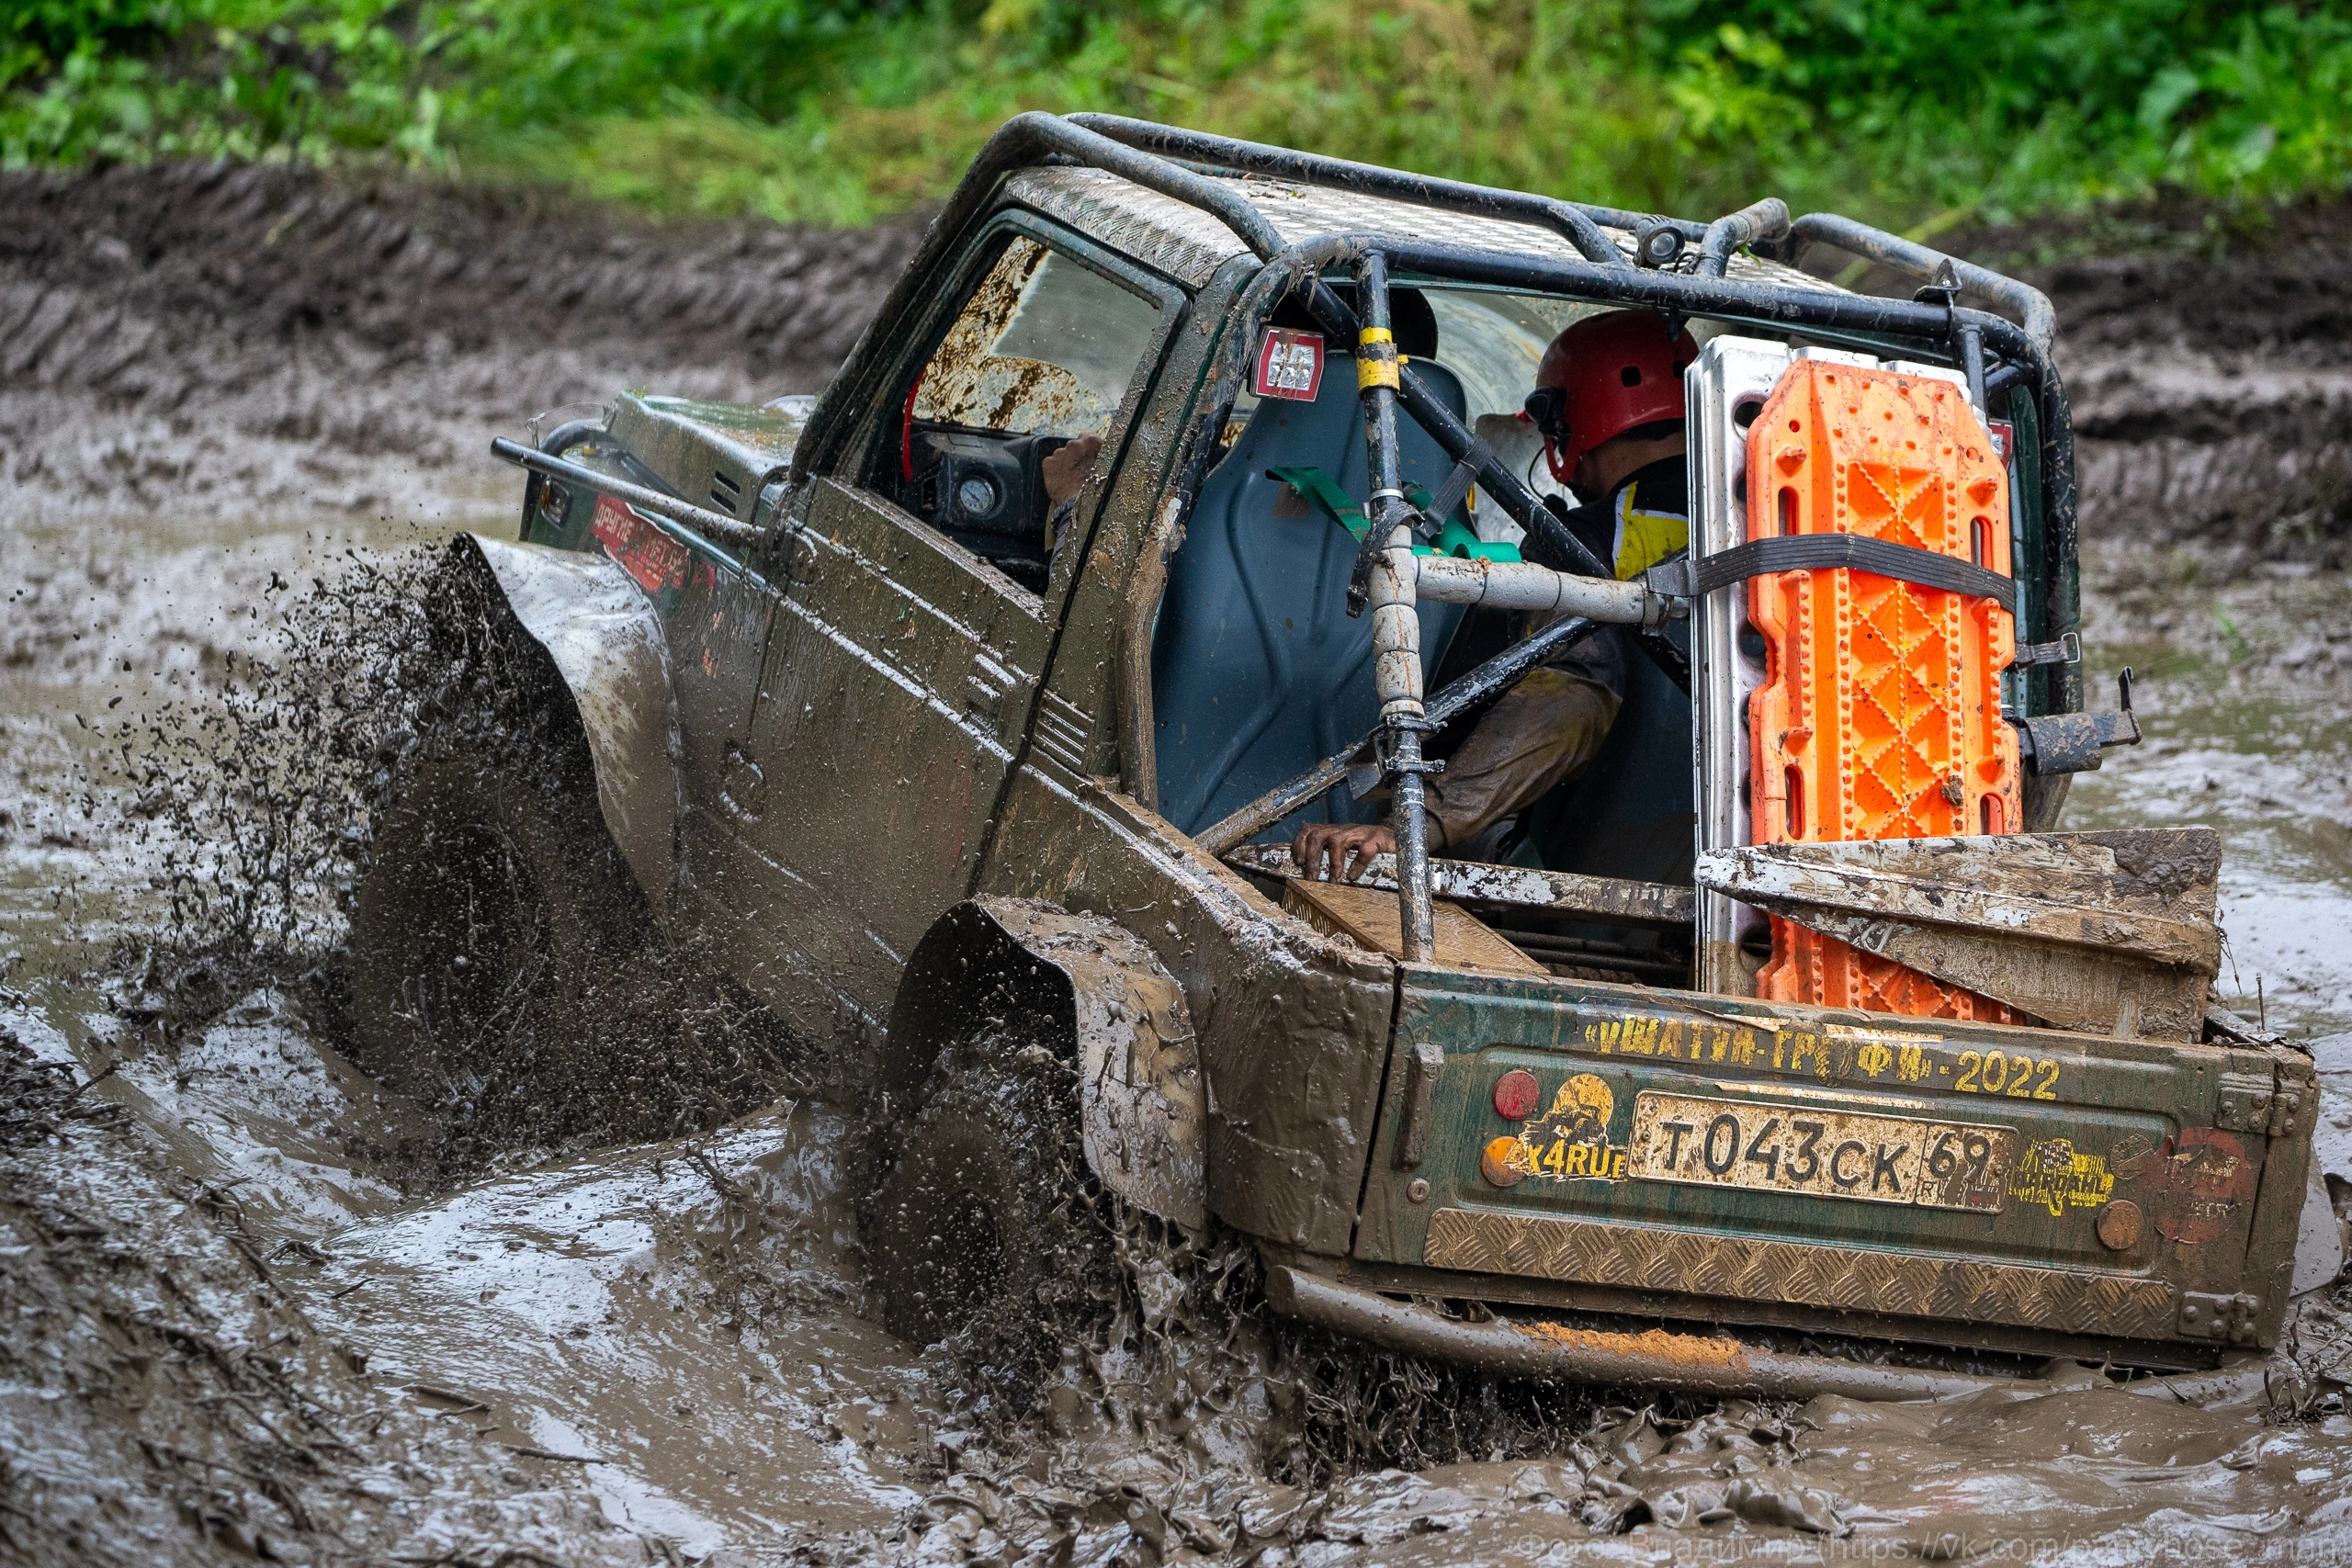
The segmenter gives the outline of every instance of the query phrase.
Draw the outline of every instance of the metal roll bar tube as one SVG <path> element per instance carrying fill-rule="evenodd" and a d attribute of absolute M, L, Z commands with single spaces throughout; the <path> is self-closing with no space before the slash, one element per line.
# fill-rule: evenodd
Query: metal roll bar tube
<path fill-rule="evenodd" d="M 1548 1382 L 1677 1390 L 1699 1393 L 1801 1400 L 1827 1395 L 1864 1401 L 1922 1401 L 1994 1391 L 2035 1390 L 2050 1386 L 2018 1379 L 1935 1370 L 1877 1366 L 1829 1357 L 1764 1350 L 1732 1339 L 1651 1329 L 1639 1334 L 1579 1329 L 1535 1319 L 1491 1318 L 1482 1323 L 1446 1317 L 1429 1308 L 1278 1262 L 1267 1268 L 1265 1296 L 1272 1310 L 1407 1353 Z"/>
<path fill-rule="evenodd" d="M 1375 745 L 1381 731 L 1376 728 L 1302 774 L 1272 790 L 1193 837 L 1209 855 L 1221 857 L 1291 813 L 1311 804 L 1344 780 L 1356 760 Z M 1591 631 L 1595 622 L 1576 616 L 1552 625 L 1508 648 L 1432 694 L 1425 704 L 1424 716 L 1433 729 L 1440 729 L 1470 707 L 1502 692 L 1550 655 Z"/>
<path fill-rule="evenodd" d="M 1777 241 L 1789 233 L 1792 220 L 1786 204 L 1779 197 L 1766 197 L 1738 211 L 1712 221 L 1702 243 L 1698 272 L 1702 277 L 1720 278 L 1724 276 L 1731 254 L 1741 245 Z"/>
<path fill-rule="evenodd" d="M 1363 598 L 1371 610 L 1375 683 L 1385 740 L 1384 765 L 1396 802 L 1399 915 L 1402 955 L 1407 962 L 1428 963 L 1434 957 L 1434 921 L 1430 888 L 1422 774 L 1442 765 L 1424 761 L 1419 742 L 1428 725 L 1423 707 L 1412 513 L 1403 491 L 1396 419 L 1398 362 L 1391 327 L 1385 261 L 1376 250 L 1359 257 L 1353 272 L 1360 319 L 1355 358 L 1373 489 L 1367 504 L 1368 525 L 1358 572 L 1367 576 Z"/>
<path fill-rule="evenodd" d="M 1922 280 L 1932 280 L 1942 267 L 1950 266 L 1962 289 L 2017 311 L 2029 336 L 2047 354 L 2055 338 L 2055 311 L 2046 295 L 2029 285 L 1837 214 L 1812 213 L 1795 220 L 1790 228 L 1790 265 L 1798 265 L 1810 245 L 1825 243 Z"/>
<path fill-rule="evenodd" d="M 1479 460 L 1476 480 L 1529 535 L 1540 538 L 1581 574 L 1611 581 L 1614 576 L 1516 474 L 1488 450 Z M 1296 259 L 1299 281 L 1293 288 L 1306 289 L 1308 310 L 1327 333 L 1352 343 L 1361 328 L 1354 311 L 1319 277 L 1321 267 L 1379 249 L 1385 260 L 1394 250 L 1368 237 L 1353 236 L 1310 242 L 1286 253 Z M 1469 458 L 1478 445 L 1476 435 L 1409 366 L 1398 366 L 1397 401 L 1456 463 Z"/>
<path fill-rule="evenodd" d="M 1422 600 L 1515 611 L 1568 613 L 1600 623 L 1658 631 L 1671 616 L 1671 601 L 1650 591 L 1639 581 L 1617 581 L 1557 571 L 1533 563 L 1427 556 L 1413 557 L 1414 595 Z"/>

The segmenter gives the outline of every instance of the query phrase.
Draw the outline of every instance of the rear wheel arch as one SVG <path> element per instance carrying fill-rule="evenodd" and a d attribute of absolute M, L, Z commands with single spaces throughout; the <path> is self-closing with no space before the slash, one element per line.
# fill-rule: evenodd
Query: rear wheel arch
<path fill-rule="evenodd" d="M 964 1044 L 1012 1020 L 1021 1022 L 1021 1037 L 1077 1066 L 1080 1075 L 1080 1112 L 1087 1164 L 1102 1185 L 1148 1213 L 1197 1232 L 1205 1226 L 1205 1098 L 1197 1043 L 1182 987 L 1141 940 L 1109 919 L 1027 899 L 983 896 L 956 906 L 936 922 L 910 958 L 893 1005 L 874 1088 L 900 1103 L 928 1098 Z"/>

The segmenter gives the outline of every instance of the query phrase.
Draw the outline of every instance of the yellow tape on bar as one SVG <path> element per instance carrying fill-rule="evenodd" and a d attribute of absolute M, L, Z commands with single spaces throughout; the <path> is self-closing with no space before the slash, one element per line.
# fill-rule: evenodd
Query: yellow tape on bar
<path fill-rule="evenodd" d="M 1356 357 L 1357 383 L 1360 391 L 1380 387 L 1395 389 L 1400 386 L 1397 367 L 1398 359 L 1393 345 L 1393 334 L 1387 328 L 1367 327 L 1360 330 L 1358 354 Z"/>
<path fill-rule="evenodd" d="M 1389 329 L 1377 327 L 1365 327 L 1360 329 L 1359 343 L 1361 346 L 1382 343 L 1389 343 L 1394 341 L 1392 333 Z"/>
<path fill-rule="evenodd" d="M 1357 361 L 1357 384 L 1360 390 L 1379 387 L 1396 389 L 1400 386 L 1398 372 L 1395 361 L 1360 356 Z"/>

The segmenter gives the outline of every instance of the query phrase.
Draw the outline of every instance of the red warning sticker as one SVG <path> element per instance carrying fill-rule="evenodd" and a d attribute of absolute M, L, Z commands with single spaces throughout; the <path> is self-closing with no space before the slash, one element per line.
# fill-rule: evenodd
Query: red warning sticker
<path fill-rule="evenodd" d="M 605 495 L 599 497 L 592 530 L 609 556 L 650 593 L 684 586 L 691 554 L 615 497 Z"/>
<path fill-rule="evenodd" d="M 1325 364 L 1324 340 L 1319 334 L 1287 329 L 1269 329 L 1259 357 L 1254 389 L 1258 396 L 1312 401 L 1317 396 Z"/>
<path fill-rule="evenodd" d="M 1990 421 L 1988 426 L 1993 444 L 1996 458 L 2005 464 L 2009 460 L 2015 439 L 2014 426 L 2010 422 Z"/>

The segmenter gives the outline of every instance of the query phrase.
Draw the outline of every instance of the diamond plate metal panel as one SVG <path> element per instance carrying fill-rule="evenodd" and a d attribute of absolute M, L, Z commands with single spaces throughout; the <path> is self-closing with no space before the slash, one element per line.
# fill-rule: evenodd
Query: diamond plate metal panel
<path fill-rule="evenodd" d="M 1224 261 L 1247 250 L 1239 239 L 1214 216 L 1099 169 L 1057 168 L 1023 170 L 1007 181 L 1006 196 L 1192 287 L 1203 286 Z"/>
<path fill-rule="evenodd" d="M 1431 1267 L 1470 1272 L 1513 1274 L 1578 1283 L 2031 1327 L 2084 1335 L 2149 1339 L 2172 1338 L 2177 1318 L 2174 1287 L 2161 1280 L 1638 1228 L 1561 1219 L 1446 1209 L 1432 1215 L 1422 1261 Z"/>
<path fill-rule="evenodd" d="M 1008 196 L 1193 287 L 1204 283 L 1220 264 L 1247 250 L 1238 238 L 1210 214 L 1101 170 L 1060 167 L 1023 170 L 1008 180 Z M 1295 243 L 1329 234 L 1369 232 L 1401 239 L 1485 247 L 1520 255 L 1582 261 L 1571 243 L 1549 229 L 1509 220 L 1460 214 L 1351 192 L 1255 178 L 1233 181 L 1234 188 L 1261 211 L 1286 242 Z M 1781 265 L 1739 254 L 1731 261 L 1731 276 L 1835 292 L 1836 286 Z M 1606 227 L 1601 231 L 1631 258 L 1633 236 Z"/>

